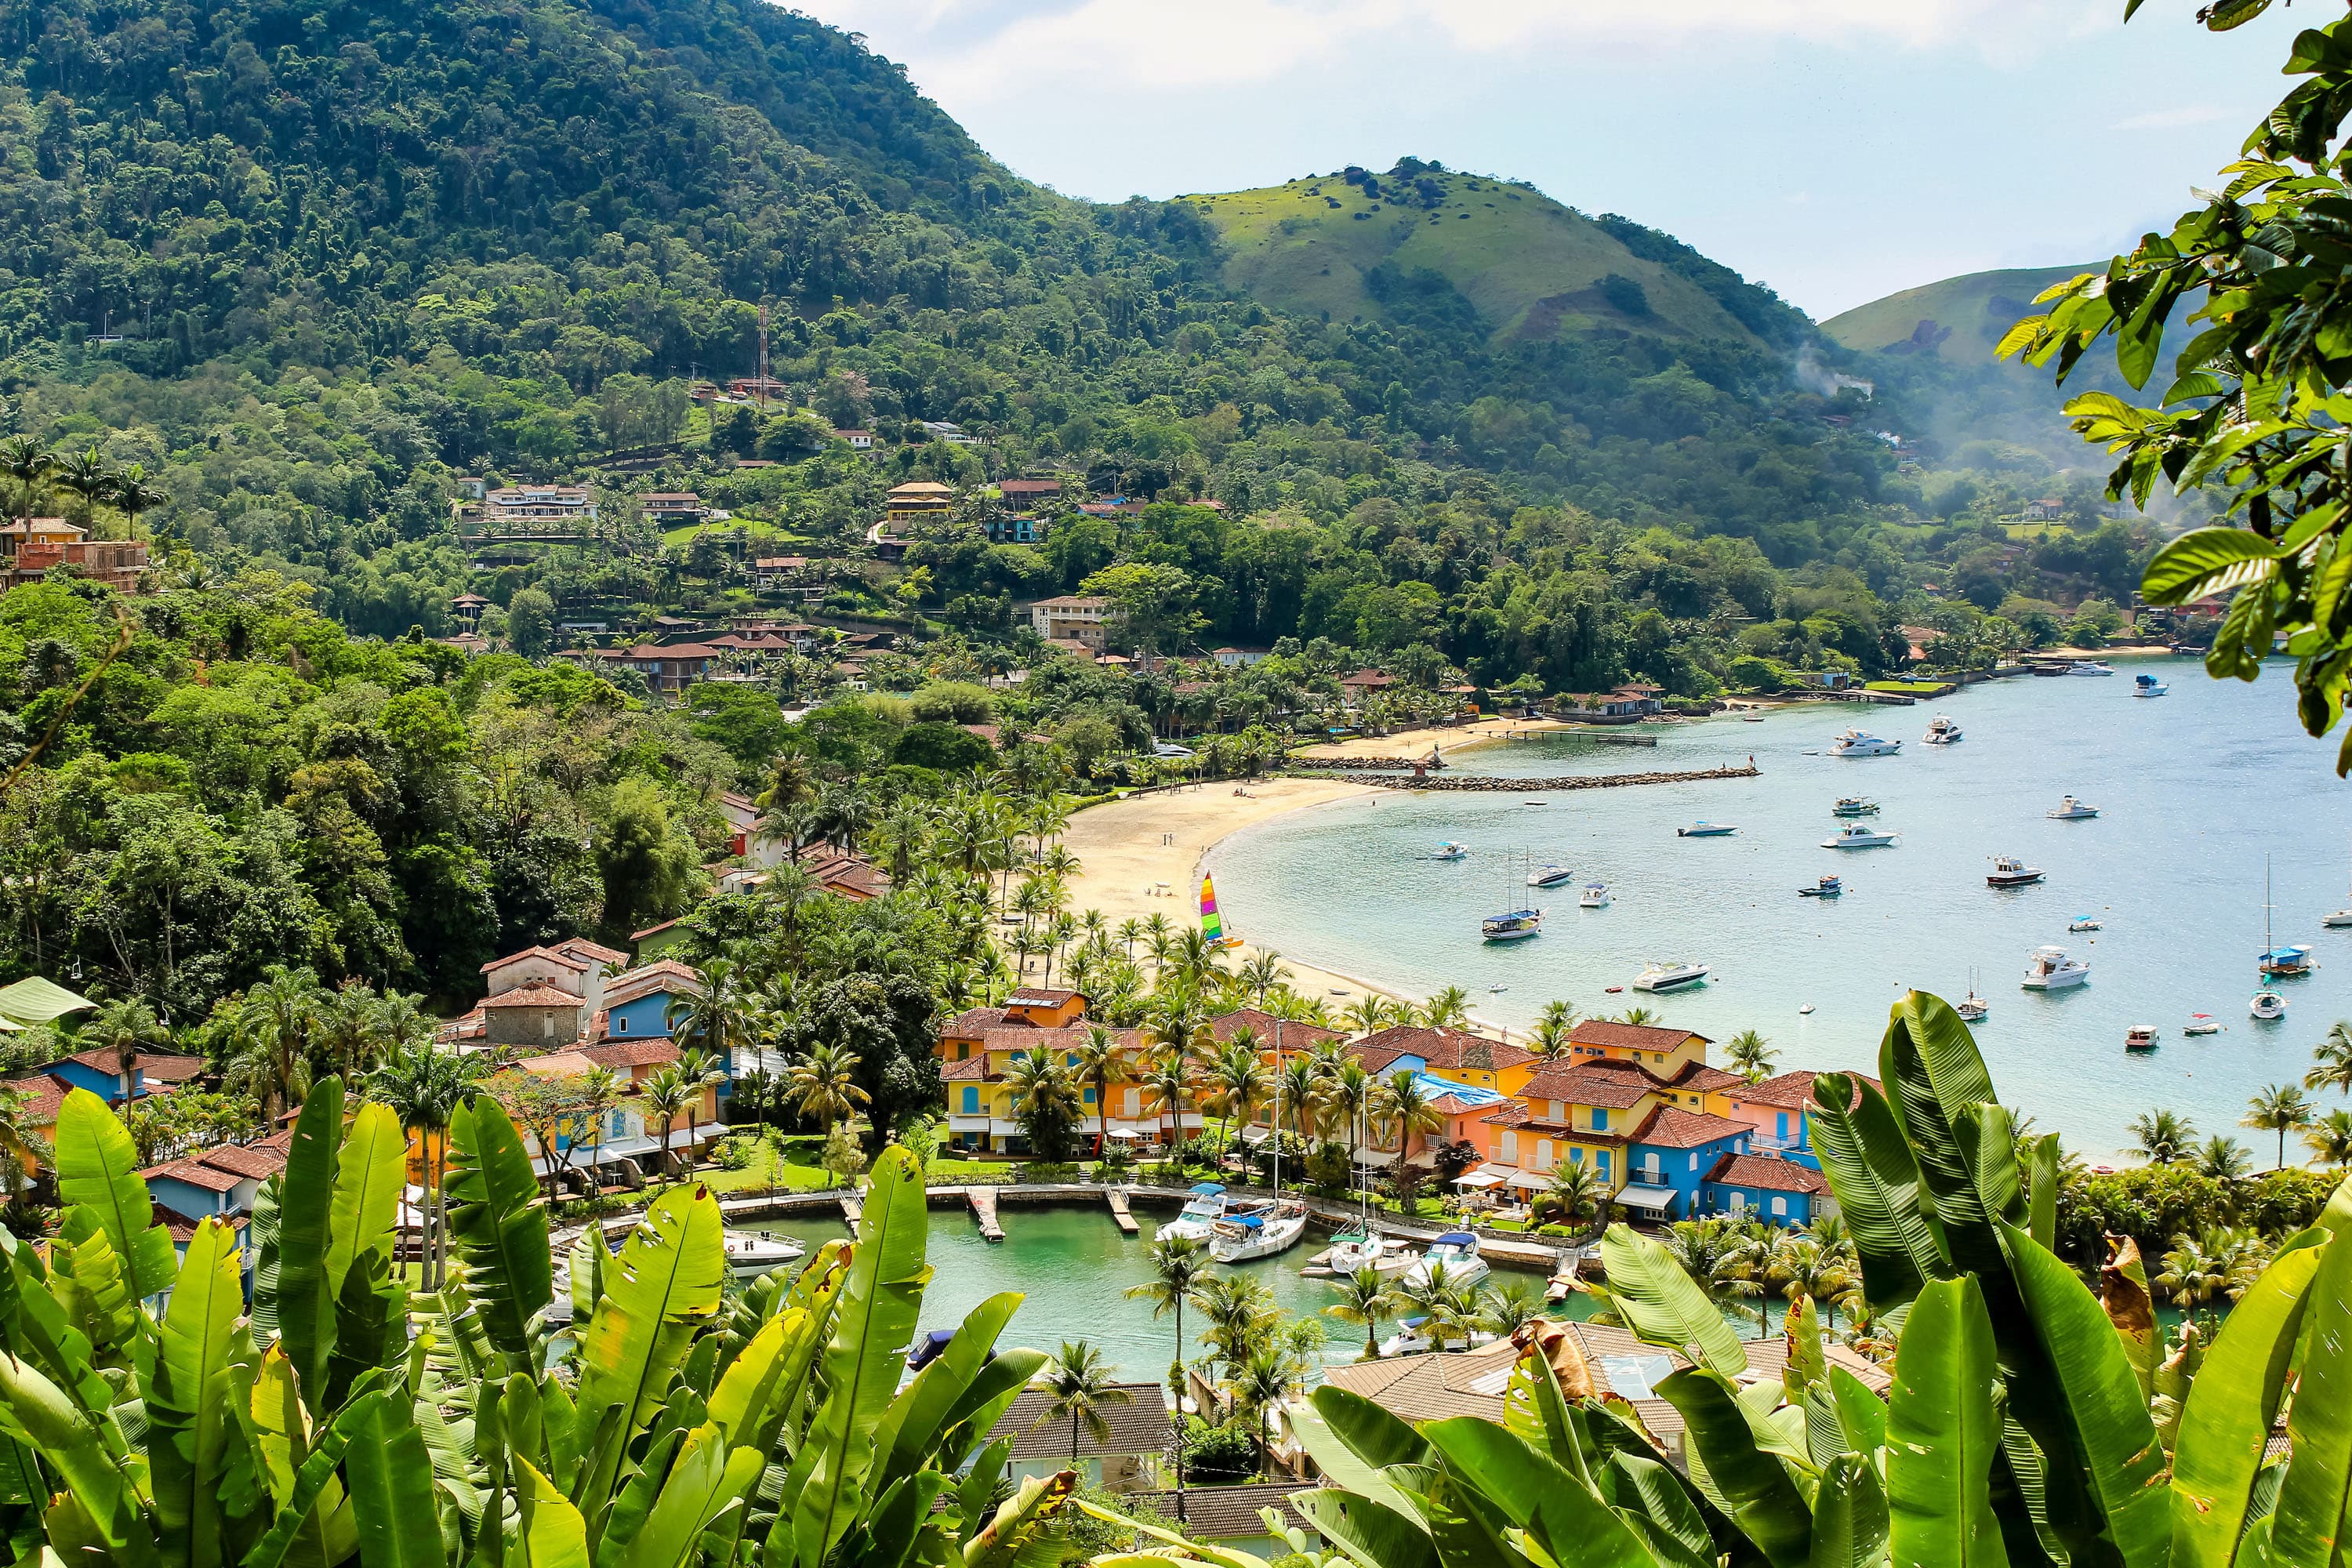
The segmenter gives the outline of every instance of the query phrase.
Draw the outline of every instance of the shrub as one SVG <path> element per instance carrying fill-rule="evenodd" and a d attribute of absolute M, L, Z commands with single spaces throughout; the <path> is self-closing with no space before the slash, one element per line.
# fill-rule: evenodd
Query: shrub
<path fill-rule="evenodd" d="M 1180 1436 L 1185 1477 L 1188 1484 L 1208 1485 L 1239 1483 L 1255 1479 L 1259 1466 L 1257 1448 L 1247 1427 L 1238 1422 L 1214 1426 L 1195 1415 L 1182 1415 Z M 1172 1450 L 1169 1457 L 1172 1466 L 1176 1455 Z"/>
<path fill-rule="evenodd" d="M 712 1162 L 723 1170 L 738 1173 L 750 1167 L 758 1145 L 757 1137 L 730 1136 L 719 1142 L 713 1151 Z"/>

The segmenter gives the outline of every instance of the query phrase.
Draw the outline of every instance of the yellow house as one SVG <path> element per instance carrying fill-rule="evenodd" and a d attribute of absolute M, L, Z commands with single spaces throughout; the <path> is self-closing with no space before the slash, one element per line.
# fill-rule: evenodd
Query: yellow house
<path fill-rule="evenodd" d="M 1566 1060 L 1578 1064 L 1604 1060 L 1637 1063 L 1660 1079 L 1671 1079 L 1687 1065 L 1706 1066 L 1708 1038 L 1685 1029 L 1626 1024 L 1600 1019 L 1589 1019 L 1576 1025 L 1570 1032 Z"/>
<path fill-rule="evenodd" d="M 1462 1030 L 1418 1026 L 1396 1026 L 1378 1031 L 1349 1047 L 1349 1053 L 1369 1071 L 1384 1079 L 1400 1070 L 1411 1070 L 1460 1085 L 1516 1096 L 1544 1059 L 1520 1047 Z"/>
<path fill-rule="evenodd" d="M 955 493 L 951 487 L 932 481 L 913 481 L 892 488 L 887 498 L 887 518 L 894 521 L 944 515 L 951 510 Z"/>
<path fill-rule="evenodd" d="M 1625 1184 L 1630 1167 L 1624 1152 L 1633 1132 L 1660 1106 L 1670 1103 L 1667 1087 L 1634 1064 L 1555 1066 L 1529 1076 L 1514 1097 L 1517 1105 L 1490 1115 L 1485 1121 L 1487 1159 L 1525 1173 L 1521 1186 L 1538 1191 L 1549 1184 L 1552 1172 L 1564 1162 L 1581 1163 L 1596 1173 L 1612 1194 Z"/>

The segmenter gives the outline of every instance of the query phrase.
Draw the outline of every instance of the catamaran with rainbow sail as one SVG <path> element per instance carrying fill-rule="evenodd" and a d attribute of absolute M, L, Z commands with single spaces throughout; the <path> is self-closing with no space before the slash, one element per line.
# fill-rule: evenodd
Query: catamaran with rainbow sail
<path fill-rule="evenodd" d="M 1200 894 L 1200 911 L 1203 935 L 1211 948 L 1221 950 L 1243 946 L 1241 939 L 1224 933 L 1214 893 L 1212 879 L 1204 873 Z"/>

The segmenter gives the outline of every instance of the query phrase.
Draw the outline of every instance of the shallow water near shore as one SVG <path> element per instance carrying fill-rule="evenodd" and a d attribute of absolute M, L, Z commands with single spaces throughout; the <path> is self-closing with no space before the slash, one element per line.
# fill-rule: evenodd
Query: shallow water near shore
<path fill-rule="evenodd" d="M 2352 903 L 2352 796 L 2331 772 L 2337 736 L 2315 742 L 2295 725 L 2289 664 L 2273 660 L 2257 685 L 2210 680 L 2193 659 L 2117 660 L 2115 678 L 2008 679 L 1907 708 L 1836 704 L 1655 727 L 1657 749 L 1610 746 L 1557 734 L 1462 752 L 1461 770 L 1518 778 L 1706 767 L 1756 758 L 1760 778 L 1557 793 L 1384 794 L 1309 809 L 1235 834 L 1209 853 L 1227 927 L 1257 945 L 1416 996 L 1462 984 L 1480 1017 L 1521 1032 L 1555 996 L 1591 1015 L 1643 1005 L 1719 1040 L 1752 1026 L 1779 1048 L 1780 1068 L 1874 1068 L 1887 1006 L 1909 985 L 1958 1000 L 1974 982 L 1992 1010 L 1975 1032 L 2002 1098 L 2095 1163 L 2116 1158 L 2129 1117 L 2156 1105 L 2189 1111 L 2201 1131 L 2238 1135 L 2267 1167 L 2277 1151 L 2274 1135 L 2236 1128 L 2249 1094 L 2268 1082 L 2297 1081 L 2331 1022 L 2352 1014 L 2352 931 L 2322 930 L 2320 917 Z M 2273 864 L 2276 940 L 2312 943 L 2320 972 L 2279 984 L 2290 1005 L 2284 1021 L 2257 1024 L 2246 1013 L 2263 947 L 2265 857 Z M 1893 848 L 1832 851 L 1832 800 L 1853 794 L 1882 803 L 1870 825 L 1901 836 Z M 2029 952 L 2062 944 L 2092 965 L 2087 985 L 2045 995 L 2018 985 Z M 1700 990 L 1655 997 L 1630 988 L 1650 958 L 1708 963 L 1716 976 Z M 1579 910 L 1573 888 L 1527 889 L 1522 856 L 1612 885 L 1609 909 Z M 1479 917 L 1532 901 L 1548 910 L 1542 936 L 1499 947 L 1479 941 Z M 1847 760 L 1826 754 L 1832 737 L 1851 726 L 1904 742 L 1900 755 Z M 2004 892 L 1985 886 L 1990 857 L 2004 852 L 2046 870 L 2044 884 Z M 2069 792 L 2102 809 L 2095 821 L 2051 821 L 2044 814 Z M 1919 737 L 1938 712 L 1964 726 L 1961 744 L 1929 748 Z M 1739 826 L 1732 837 L 1679 838 L 1674 830 L 1701 818 Z M 1843 875 L 1848 891 L 1835 901 L 1797 896 L 1824 872 Z M 2146 669 L 2171 684 L 2164 699 L 2135 699 L 2131 676 Z M 2126 1027 L 2158 1025 L 2158 1049 L 2126 1055 Z M 2198 1011 L 2225 1026 L 2218 1036 L 2185 1039 L 2180 1026 Z M 1426 858 L 1444 838 L 1473 847 L 1461 863 Z M 2105 929 L 2070 935 L 2069 921 L 2085 914 Z"/>

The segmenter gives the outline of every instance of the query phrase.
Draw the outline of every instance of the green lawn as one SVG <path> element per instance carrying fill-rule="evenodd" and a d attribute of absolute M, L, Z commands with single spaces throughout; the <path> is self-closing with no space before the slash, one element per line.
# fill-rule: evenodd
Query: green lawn
<path fill-rule="evenodd" d="M 808 536 L 795 532 L 781 525 L 750 518 L 738 517 L 722 523 L 703 523 L 685 525 L 665 531 L 662 537 L 667 545 L 683 548 L 706 528 L 723 536 L 739 530 L 752 539 L 804 547 L 812 546 L 814 542 Z"/>
<path fill-rule="evenodd" d="M 1868 681 L 1864 689 L 1868 690 L 1906 695 L 1935 693 L 1949 683 L 1939 680 L 1896 680 Z"/>

